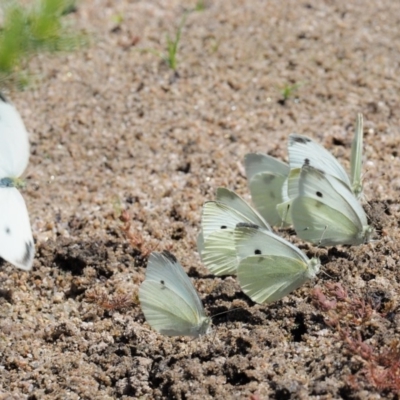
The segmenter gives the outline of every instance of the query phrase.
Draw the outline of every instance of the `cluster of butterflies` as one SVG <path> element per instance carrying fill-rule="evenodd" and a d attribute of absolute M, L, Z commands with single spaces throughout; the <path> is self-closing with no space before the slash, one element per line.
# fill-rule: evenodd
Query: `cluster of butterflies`
<path fill-rule="evenodd" d="M 356 129 L 351 152 L 351 178 L 334 156 L 312 139 L 299 135 L 290 135 L 288 145 L 289 165 L 267 155 L 255 153 L 247 154 L 245 158 L 245 168 L 251 194 L 255 209 L 234 192 L 225 188 L 218 188 L 215 201 L 207 201 L 203 207 L 201 227 L 197 245 L 203 263 L 215 276 L 236 275 L 243 292 L 257 303 L 270 303 L 280 299 L 316 276 L 320 269 L 320 260 L 316 258 L 309 259 L 301 250 L 272 231 L 271 226 L 292 226 L 300 238 L 311 243 L 326 246 L 343 244 L 358 245 L 369 242 L 375 229 L 367 223 L 367 217 L 359 200 L 362 196 L 362 177 L 363 119 L 359 113 L 356 123 Z M 211 320 L 205 313 L 202 303 L 190 280 L 175 257 L 168 252 L 156 253 L 150 255 L 145 280 L 139 289 L 139 297 L 146 320 L 156 331 L 169 336 L 186 335 L 196 337 L 210 331 Z"/>
<path fill-rule="evenodd" d="M 316 258 L 309 259 L 301 250 L 272 231 L 271 226 L 293 226 L 299 237 L 314 244 L 326 246 L 342 244 L 355 245 L 367 243 L 375 230 L 368 223 L 364 210 L 359 201 L 362 196 L 361 169 L 362 165 L 363 129 L 361 113 L 357 119 L 351 154 L 351 177 L 328 151 L 308 137 L 290 134 L 288 146 L 289 165 L 267 155 L 255 153 L 247 154 L 245 158 L 245 168 L 255 209 L 235 193 L 225 188 L 218 188 L 215 201 L 206 202 L 203 208 L 201 230 L 198 239 L 198 250 L 205 265 L 215 275 L 237 275 L 241 287 L 244 293 L 257 303 L 268 303 L 277 301 L 317 275 L 320 268 L 320 261 Z M 32 267 L 35 249 L 26 205 L 17 188 L 21 186 L 20 177 L 26 168 L 29 158 L 29 145 L 28 134 L 18 111 L 0 93 L 0 207 L 4 210 L 0 223 L 0 257 L 21 269 L 29 271 Z M 202 303 L 193 285 L 180 264 L 170 252 L 155 253 L 150 254 L 145 280 L 139 289 L 139 297 L 144 315 L 151 326 L 160 333 L 171 336 L 179 335 L 198 336 L 210 331 L 211 320 L 205 313 Z"/>

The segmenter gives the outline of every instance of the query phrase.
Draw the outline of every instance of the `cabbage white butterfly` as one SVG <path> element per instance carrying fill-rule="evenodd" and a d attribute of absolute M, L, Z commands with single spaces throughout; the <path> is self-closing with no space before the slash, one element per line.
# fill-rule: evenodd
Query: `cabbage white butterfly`
<path fill-rule="evenodd" d="M 26 168 L 29 160 L 29 147 L 28 134 L 21 118 L 14 106 L 7 102 L 7 101 L 0 93 L 0 210 L 1 214 L 0 219 L 0 256 L 7 261 L 19 268 L 25 270 L 29 270 L 32 268 L 34 253 L 34 245 L 28 213 L 24 200 L 22 196 L 17 189 L 20 184 L 18 180 Z"/>
<path fill-rule="evenodd" d="M 146 272 L 146 277 L 139 289 L 139 298 L 143 312 L 147 321 L 153 329 L 164 335 L 171 336 L 188 336 L 197 337 L 210 332 L 211 318 L 206 316 L 202 303 L 192 283 L 182 267 L 175 257 L 167 251 L 163 251 L 162 253 L 154 252 L 150 254 Z"/>
<path fill-rule="evenodd" d="M 374 230 L 367 222 L 367 218 L 364 210 L 350 189 L 340 180 L 308 164 L 307 159 L 301 170 L 298 186 L 299 194 L 292 202 L 290 209 L 292 221 L 297 235 L 301 238 L 315 244 L 328 245 L 336 245 L 340 244 L 357 245 L 369 242 Z"/>
<path fill-rule="evenodd" d="M 307 281 L 316 277 L 320 268 L 320 262 L 318 258 L 309 259 L 304 253 L 291 243 L 273 233 L 251 224 L 238 224 L 234 232 L 236 250 L 240 261 L 238 267 L 237 274 L 240 285 L 244 293 L 257 303 L 269 303 L 279 300 L 302 285 Z"/>
<path fill-rule="evenodd" d="M 203 208 L 201 225 L 202 229 L 198 239 L 198 250 L 201 256 L 203 262 L 210 271 L 218 276 L 231 274 L 235 274 L 238 262 L 235 249 L 233 232 L 236 226 L 239 222 L 246 222 L 255 224 L 262 227 L 267 230 L 271 230 L 270 226 L 256 210 L 255 210 L 237 194 L 225 188 L 218 188 L 217 191 L 216 201 L 209 201 L 204 204 Z"/>
<path fill-rule="evenodd" d="M 322 146 L 310 138 L 301 135 L 291 134 L 289 137 L 288 149 L 290 166 L 291 170 L 301 168 L 305 162 L 305 160 L 308 160 L 309 165 L 319 169 L 341 181 L 351 190 L 351 185 L 350 180 L 346 172 L 342 166 L 334 156 Z"/>
<path fill-rule="evenodd" d="M 363 131 L 363 119 L 362 114 L 358 113 L 356 118 L 355 131 L 351 148 L 351 182 L 348 175 L 342 166 L 334 156 L 322 146 L 317 143 L 313 140 L 305 136 L 293 134 L 289 136 L 288 153 L 289 151 L 289 161 L 291 170 L 301 168 L 307 159 L 309 165 L 313 166 L 338 179 L 352 191 L 357 198 L 360 198 L 362 191 L 361 173 L 362 165 Z"/>
<path fill-rule="evenodd" d="M 280 216 L 276 209 L 277 205 L 288 200 L 285 195 L 286 191 L 284 186 L 290 171 L 290 167 L 286 164 L 271 156 L 258 153 L 250 153 L 245 156 L 244 164 L 249 187 L 251 194 L 252 200 L 258 212 L 272 225 L 279 225 L 282 221 Z"/>

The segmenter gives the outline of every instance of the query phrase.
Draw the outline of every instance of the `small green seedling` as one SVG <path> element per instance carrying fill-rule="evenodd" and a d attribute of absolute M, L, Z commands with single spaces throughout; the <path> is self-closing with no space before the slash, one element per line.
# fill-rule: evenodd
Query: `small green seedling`
<path fill-rule="evenodd" d="M 300 83 L 297 83 L 293 84 L 287 84 L 283 86 L 284 87 L 280 89 L 282 97 L 278 102 L 282 105 L 285 105 L 288 100 L 293 97 L 299 88 L 302 84 Z"/>
<path fill-rule="evenodd" d="M 167 33 L 167 52 L 166 54 L 152 48 L 148 48 L 140 49 L 141 52 L 146 52 L 151 53 L 157 56 L 163 60 L 167 64 L 169 68 L 176 72 L 177 66 L 177 56 L 178 48 L 180 41 L 183 27 L 187 19 L 188 13 L 185 13 L 181 20 L 174 38 L 171 38 Z"/>
<path fill-rule="evenodd" d="M 204 11 L 206 8 L 205 1 L 203 0 L 198 0 L 196 3 L 194 10 L 198 12 Z"/>
<path fill-rule="evenodd" d="M 42 51 L 70 51 L 81 46 L 86 42 L 84 36 L 77 34 L 66 28 L 62 20 L 63 16 L 75 10 L 75 0 L 37 0 L 28 7 L 23 5 L 16 1 L 8 1 L 0 3 L 0 8 L 3 13 L 3 24 L 0 29 L 0 78 L 4 80 L 8 78 L 18 69 L 23 71 L 22 64 L 26 63 L 30 56 Z"/>
<path fill-rule="evenodd" d="M 124 22 L 124 18 L 123 14 L 117 14 L 113 16 L 112 19 L 115 24 L 119 26 L 120 25 Z"/>
<path fill-rule="evenodd" d="M 178 48 L 181 37 L 182 30 L 187 18 L 188 13 L 185 13 L 181 20 L 181 21 L 179 25 L 174 39 L 172 39 L 168 34 L 167 37 L 167 52 L 168 50 L 167 56 L 165 59 L 168 65 L 172 70 L 176 71 L 177 65 L 177 56 Z"/>

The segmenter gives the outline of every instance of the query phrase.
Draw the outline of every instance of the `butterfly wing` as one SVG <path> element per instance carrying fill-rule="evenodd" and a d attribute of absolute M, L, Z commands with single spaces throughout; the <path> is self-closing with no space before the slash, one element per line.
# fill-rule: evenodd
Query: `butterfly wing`
<path fill-rule="evenodd" d="M 284 201 L 276 206 L 276 211 L 280 217 L 282 221 L 283 221 L 288 225 L 292 224 L 290 209 L 293 199 L 297 197 L 299 193 L 298 189 L 301 169 L 300 168 L 296 168 L 291 170 L 287 179 L 284 185 L 283 190 L 286 194 L 284 197 Z"/>
<path fill-rule="evenodd" d="M 282 223 L 281 218 L 276 209 L 276 206 L 284 201 L 285 185 L 290 169 L 288 165 L 274 158 L 267 155 L 255 153 L 250 153 L 245 156 L 245 166 L 248 183 L 254 205 L 260 214 L 272 225 L 278 225 Z"/>
<path fill-rule="evenodd" d="M 246 222 L 259 225 L 257 222 L 263 221 L 256 218 L 251 218 L 224 204 L 216 201 L 209 201 L 204 204 L 202 215 L 202 229 L 204 240 L 205 242 L 210 234 L 214 232 L 226 229 L 234 229 L 237 224 L 241 222 Z M 260 226 L 265 226 L 265 223 Z"/>
<path fill-rule="evenodd" d="M 254 301 L 258 303 L 270 303 L 280 299 L 299 287 L 312 277 L 309 272 L 309 268 L 307 264 L 297 259 L 281 256 L 254 255 L 246 258 L 240 261 L 238 268 L 238 278 L 242 291 Z"/>
<path fill-rule="evenodd" d="M 0 218 L 0 256 L 7 261 L 19 268 L 27 271 L 32 268 L 34 253 L 34 246 L 29 218 L 26 206 L 23 197 L 15 187 L 0 187 L 0 209 L 2 212 Z"/>
<path fill-rule="evenodd" d="M 232 232 L 236 225 L 241 222 L 250 222 L 247 217 L 228 206 L 222 203 L 213 201 L 211 202 L 206 202 L 203 207 L 202 222 L 202 229 L 197 241 L 198 246 L 198 250 L 205 265 L 211 272 L 218 275 L 236 274 L 237 262 L 236 254 Z"/>
<path fill-rule="evenodd" d="M 206 317 L 202 303 L 193 285 L 182 267 L 176 259 L 171 253 L 165 251 L 161 253 L 154 252 L 150 256 L 146 273 L 146 278 L 139 290 L 139 297 L 143 312 L 147 321 L 154 329 L 162 334 L 169 336 L 182 336 L 186 335 L 195 337 L 208 332 L 210 325 L 210 319 Z"/>
<path fill-rule="evenodd" d="M 315 259 L 309 260 L 307 256 L 296 247 L 284 239 L 272 233 L 251 225 L 239 224 L 235 230 L 235 243 L 239 259 L 240 259 L 237 272 L 240 285 L 244 293 L 257 303 L 269 303 L 280 299 L 299 287 L 309 279 L 314 278 L 319 271 L 319 260 Z"/>
<path fill-rule="evenodd" d="M 234 192 L 228 189 L 224 188 L 218 188 L 217 190 L 216 201 L 225 205 L 231 208 L 236 213 L 241 215 L 249 221 L 265 228 L 271 231 L 271 228 L 264 218 L 244 200 L 238 195 Z"/>
<path fill-rule="evenodd" d="M 18 112 L 12 104 L 8 103 L 2 95 L 0 95 L 0 172 L 0 178 L 15 178 L 20 176 L 26 168 L 29 158 L 29 147 L 28 134 L 21 118 Z"/>
<path fill-rule="evenodd" d="M 201 228 L 200 231 L 197 237 L 196 243 L 199 255 L 202 260 L 202 253 L 204 249 L 204 238 L 203 231 Z"/>
<path fill-rule="evenodd" d="M 352 142 L 351 153 L 351 172 L 352 188 L 354 193 L 357 198 L 361 198 L 363 187 L 361 178 L 362 166 L 362 161 L 363 139 L 363 117 L 360 113 L 357 115 L 356 124 L 355 135 Z"/>
<path fill-rule="evenodd" d="M 211 233 L 207 238 L 205 242 L 201 257 L 203 262 L 212 273 L 218 276 L 236 274 L 238 262 L 234 241 L 234 229 L 226 229 Z"/>
<path fill-rule="evenodd" d="M 352 193 L 342 182 L 306 164 L 301 171 L 299 183 L 299 196 L 293 200 L 291 207 L 291 214 L 295 230 L 299 237 L 310 242 L 325 245 L 334 245 L 341 244 L 358 245 L 367 241 L 372 228 L 368 226 L 365 212 Z"/>
<path fill-rule="evenodd" d="M 306 163 L 325 172 L 325 173 L 335 177 L 349 188 L 351 188 L 351 184 L 348 175 L 341 165 L 333 155 L 322 146 L 317 143 L 313 140 L 305 136 L 293 134 L 289 136 L 289 142 L 288 147 L 290 166 L 291 169 L 300 168 Z"/>
<path fill-rule="evenodd" d="M 246 222 L 256 224 L 261 226 L 267 230 L 271 229 L 269 225 L 258 212 L 248 205 L 242 198 L 232 191 L 224 188 L 218 188 L 217 193 L 217 201 L 206 202 L 203 207 L 201 236 L 199 235 L 197 243 L 202 260 L 208 269 L 216 275 L 236 274 L 237 260 L 233 236 L 233 231 L 237 224 L 241 222 Z"/>
<path fill-rule="evenodd" d="M 245 155 L 245 167 L 247 179 L 250 180 L 256 175 L 263 172 L 276 172 L 277 174 L 287 176 L 290 170 L 289 166 L 285 163 L 271 156 L 259 153 L 249 153 Z"/>
<path fill-rule="evenodd" d="M 308 262 L 307 256 L 295 246 L 283 238 L 271 232 L 265 230 L 255 225 L 243 223 L 237 225 L 234 231 L 234 238 L 235 246 L 239 260 L 255 255 L 284 256 L 299 260 L 301 262 Z"/>

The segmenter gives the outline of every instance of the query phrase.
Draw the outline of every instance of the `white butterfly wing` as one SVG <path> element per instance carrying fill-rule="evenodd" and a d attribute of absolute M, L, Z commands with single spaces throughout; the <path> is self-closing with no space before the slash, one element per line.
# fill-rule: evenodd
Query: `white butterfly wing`
<path fill-rule="evenodd" d="M 293 200 L 291 207 L 291 214 L 295 230 L 299 237 L 310 242 L 325 245 L 333 245 L 342 244 L 357 245 L 367 242 L 372 232 L 372 228 L 368 226 L 365 212 L 352 193 L 342 182 L 331 176 L 327 175 L 311 166 L 306 165 L 302 167 L 299 183 L 299 196 Z"/>
<path fill-rule="evenodd" d="M 284 201 L 286 192 L 285 185 L 290 169 L 288 165 L 272 157 L 263 154 L 253 153 L 245 155 L 245 166 L 248 183 L 254 205 L 260 214 L 272 225 L 280 225 L 282 222 L 281 218 L 276 209 L 276 206 Z"/>
<path fill-rule="evenodd" d="M 204 249 L 204 238 L 203 231 L 201 228 L 200 231 L 197 237 L 196 243 L 197 245 L 198 252 L 200 256 L 201 260 L 202 258 L 202 253 Z"/>
<path fill-rule="evenodd" d="M 204 247 L 201 256 L 203 262 L 212 273 L 218 276 L 236 274 L 238 263 L 234 240 L 234 229 L 226 229 L 211 233 L 207 238 L 204 244 Z"/>
<path fill-rule="evenodd" d="M 301 262 L 308 262 L 307 256 L 295 246 L 283 238 L 271 232 L 270 232 L 251 224 L 241 223 L 237 225 L 234 231 L 234 238 L 237 255 L 240 260 L 255 255 L 284 256 L 299 260 Z"/>
<path fill-rule="evenodd" d="M 29 147 L 28 134 L 21 118 L 18 112 L 12 104 L 8 103 L 2 95 L 0 95 L 0 172 L 0 179 L 5 178 L 14 178 L 19 177 L 23 173 L 27 166 L 29 158 Z"/>
<path fill-rule="evenodd" d="M 171 253 L 165 251 L 161 253 L 154 252 L 150 256 L 146 273 L 146 278 L 139 290 L 139 298 L 143 312 L 147 321 L 154 329 L 162 334 L 169 336 L 190 336 L 197 337 L 208 332 L 210 328 L 210 320 L 206 315 L 201 301 L 193 285 L 182 267 L 176 259 Z"/>
<path fill-rule="evenodd" d="M 246 217 L 232 208 L 222 203 L 212 201 L 204 203 L 202 218 L 202 228 L 197 241 L 198 250 L 205 265 L 211 272 L 217 275 L 226 275 L 236 273 L 237 263 L 236 253 L 234 243 L 234 239 L 232 233 L 236 225 L 241 222 L 252 222 L 254 218 L 251 221 Z"/>
<path fill-rule="evenodd" d="M 238 269 L 238 278 L 242 291 L 254 301 L 258 303 L 270 303 L 279 300 L 301 286 L 308 280 L 314 277 L 318 271 L 312 276 L 307 264 L 296 259 L 282 256 L 269 256 L 262 255 L 248 257 L 240 261 Z"/>
<path fill-rule="evenodd" d="M 32 268 L 34 253 L 34 246 L 29 218 L 26 206 L 23 197 L 15 187 L 0 187 L 0 210 L 2 210 L 0 218 L 0 256 L 7 261 L 19 268 L 27 271 Z"/>
<path fill-rule="evenodd" d="M 204 241 L 207 241 L 207 237 L 214 232 L 226 229 L 234 229 L 238 223 L 243 222 L 251 223 L 263 226 L 266 230 L 268 225 L 265 223 L 261 225 L 262 220 L 253 217 L 251 218 L 222 203 L 214 201 L 204 203 L 202 215 L 202 229 Z"/>
<path fill-rule="evenodd" d="M 287 179 L 284 185 L 283 190 L 286 194 L 284 197 L 284 201 L 276 206 L 276 210 L 278 214 L 282 221 L 288 225 L 292 225 L 292 221 L 291 217 L 290 208 L 293 199 L 297 197 L 299 193 L 298 189 L 301 169 L 300 168 L 296 168 L 291 170 Z"/>
<path fill-rule="evenodd" d="M 203 204 L 201 226 L 202 224 L 202 229 L 203 243 L 206 239 L 211 233 L 218 231 L 226 229 L 234 229 L 237 223 L 246 221 L 250 222 L 243 215 L 237 212 L 230 207 L 218 202 L 214 201 L 209 201 Z"/>
<path fill-rule="evenodd" d="M 235 230 L 235 241 L 236 247 L 240 261 L 238 268 L 238 279 L 243 292 L 247 295 L 254 301 L 258 303 L 269 303 L 280 299 L 299 287 L 308 280 L 314 278 L 319 271 L 320 261 L 316 259 L 309 260 L 307 256 L 296 247 L 284 239 L 270 232 L 257 228 L 259 227 L 243 224 L 239 224 Z"/>
<path fill-rule="evenodd" d="M 351 153 L 351 172 L 352 188 L 354 193 L 357 198 L 361 198 L 363 188 L 361 176 L 362 170 L 362 162 L 363 140 L 363 117 L 360 113 L 357 115 L 356 124 L 355 135 L 352 142 Z"/>
<path fill-rule="evenodd" d="M 260 214 L 249 205 L 239 196 L 234 192 L 224 188 L 218 188 L 217 193 L 217 201 L 206 202 L 203 207 L 202 218 L 202 229 L 197 241 L 198 247 L 202 260 L 207 268 L 214 274 L 219 275 L 235 274 L 237 267 L 237 260 L 233 235 L 233 231 L 237 224 L 241 222 L 246 222 L 259 225 L 267 230 L 271 229 L 269 225 Z"/>
<path fill-rule="evenodd" d="M 290 166 L 291 169 L 300 168 L 306 163 L 325 172 L 325 173 L 335 177 L 344 183 L 350 190 L 352 186 L 345 170 L 333 155 L 322 146 L 317 143 L 313 140 L 305 136 L 293 134 L 289 136 L 289 142 L 288 147 Z"/>
<path fill-rule="evenodd" d="M 271 156 L 259 153 L 250 153 L 245 155 L 245 167 L 247 179 L 250 180 L 256 175 L 263 172 L 274 172 L 280 175 L 286 176 L 289 174 L 290 168 L 287 164 Z"/>
<path fill-rule="evenodd" d="M 252 222 L 269 230 L 272 230 L 268 223 L 257 211 L 250 206 L 247 202 L 234 192 L 228 189 L 224 188 L 218 188 L 217 190 L 216 201 L 225 205 L 231 208 L 236 213 L 244 216 L 247 220 Z"/>

